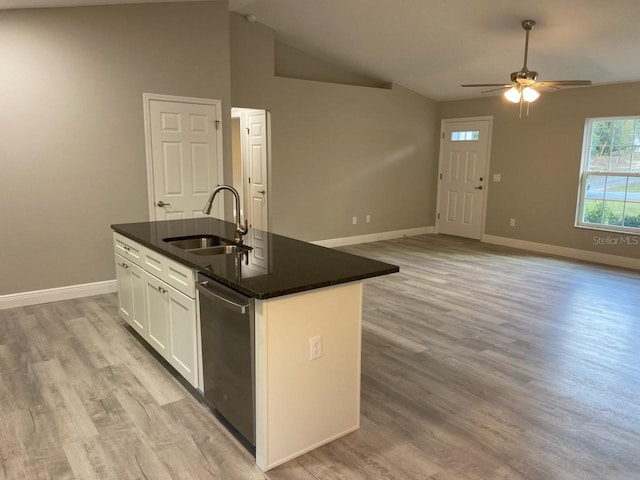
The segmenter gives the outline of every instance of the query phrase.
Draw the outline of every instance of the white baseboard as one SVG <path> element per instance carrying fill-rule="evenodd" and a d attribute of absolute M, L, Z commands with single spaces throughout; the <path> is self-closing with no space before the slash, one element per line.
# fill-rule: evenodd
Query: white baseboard
<path fill-rule="evenodd" d="M 481 241 L 487 243 L 510 247 L 547 254 L 560 256 L 585 261 L 613 266 L 640 270 L 640 259 L 613 255 L 590 251 L 533 242 L 491 235 L 483 235 Z"/>
<path fill-rule="evenodd" d="M 310 242 L 314 244 L 330 248 L 358 244 L 386 240 L 418 235 L 435 233 L 435 226 L 430 226 L 428 227 L 424 227 L 401 230 L 376 233 L 349 237 L 321 240 Z"/>
<path fill-rule="evenodd" d="M 0 310 L 51 302 L 89 296 L 111 293 L 117 291 L 117 285 L 115 280 L 106 281 L 48 289 L 35 291 L 4 295 L 0 296 Z"/>

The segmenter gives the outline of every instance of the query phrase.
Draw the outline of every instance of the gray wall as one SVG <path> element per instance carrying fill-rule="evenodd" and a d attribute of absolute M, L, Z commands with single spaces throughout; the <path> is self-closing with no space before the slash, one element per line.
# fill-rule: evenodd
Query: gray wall
<path fill-rule="evenodd" d="M 398 86 L 384 89 L 275 77 L 274 31 L 227 12 L 227 1 L 0 11 L 0 163 L 0 199 L 2 222 L 0 241 L 0 295 L 114 279 L 110 224 L 148 220 L 142 92 L 222 99 L 226 126 L 232 101 L 234 106 L 270 109 L 273 123 L 272 226 L 275 231 L 303 239 L 318 240 L 434 225 L 439 122 L 441 118 L 494 115 L 491 171 L 502 174 L 502 183 L 490 183 L 486 234 L 639 258 L 638 247 L 593 245 L 593 236 L 601 233 L 573 228 L 584 121 L 589 116 L 638 115 L 640 83 L 567 90 L 545 95 L 534 105 L 530 116 L 518 121 L 517 108 L 494 97 L 439 104 Z M 280 71 L 304 75 L 321 73 L 341 82 L 341 73 L 290 50 L 278 59 Z M 226 180 L 230 181 L 231 164 L 229 128 L 224 133 Z M 507 226 L 510 216 L 518 220 L 516 228 Z M 363 224 L 365 214 L 371 214 L 373 223 Z M 354 214 L 360 219 L 356 227 L 350 223 Z"/>
<path fill-rule="evenodd" d="M 632 245 L 600 245 L 594 243 L 594 236 L 601 237 L 609 235 L 616 237 L 620 235 L 574 227 L 584 127 L 586 118 L 604 116 L 640 115 L 640 83 L 570 89 L 544 94 L 531 106 L 530 115 L 518 120 L 518 107 L 497 97 L 440 103 L 441 118 L 452 118 L 489 115 L 494 115 L 491 163 L 491 173 L 501 173 L 501 183 L 489 183 L 486 227 L 486 234 L 635 258 L 640 258 L 640 247 Z M 509 227 L 509 220 L 513 216 L 517 221 L 517 227 Z"/>
<path fill-rule="evenodd" d="M 270 200 L 271 228 L 275 232 L 306 240 L 318 240 L 429 226 L 434 224 L 439 121 L 436 102 L 398 86 L 389 89 L 364 87 L 278 77 L 274 75 L 274 31 L 258 23 L 249 23 L 240 15 L 230 14 L 232 103 L 238 107 L 270 109 L 272 121 L 272 184 Z M 302 76 L 302 68 L 313 75 L 313 58 L 307 58 L 302 63 L 299 52 L 279 59 L 280 72 L 293 71 Z M 288 67 L 281 62 L 294 59 L 298 65 Z M 371 214 L 371 224 L 364 224 L 364 217 Z M 327 74 L 327 64 L 321 64 L 323 76 Z M 352 225 L 352 216 L 358 216 L 358 225 Z M 334 78 L 339 81 L 340 70 L 336 68 Z M 345 75 L 346 82 L 354 78 Z"/>
<path fill-rule="evenodd" d="M 19 10 L 1 10 L 0 15 L 0 127 L 3 136 L 0 145 L 0 201 L 2 220 L 0 243 L 0 295 L 114 279 L 110 224 L 148 220 L 142 93 L 146 92 L 221 99 L 227 117 L 230 107 L 229 42 L 227 2 L 196 2 L 192 3 Z M 230 134 L 226 131 L 224 150 L 229 153 Z"/>
<path fill-rule="evenodd" d="M 276 76 L 334 83 L 372 87 L 391 88 L 390 82 L 385 82 L 345 70 L 334 65 L 320 60 L 305 53 L 289 45 L 280 42 L 276 39 L 274 47 L 274 72 Z"/>

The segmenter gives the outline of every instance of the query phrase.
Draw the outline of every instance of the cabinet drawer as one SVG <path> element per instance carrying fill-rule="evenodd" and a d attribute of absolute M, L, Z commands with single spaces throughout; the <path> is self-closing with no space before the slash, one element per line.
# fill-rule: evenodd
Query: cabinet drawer
<path fill-rule="evenodd" d="M 195 277 L 194 270 L 171 259 L 166 258 L 166 275 L 165 280 L 167 283 L 186 295 L 191 298 L 195 298 Z"/>
<path fill-rule="evenodd" d="M 117 254 L 139 266 L 143 266 L 141 258 L 144 247 L 136 242 L 115 232 L 113 234 L 114 250 Z"/>
<path fill-rule="evenodd" d="M 143 247 L 142 254 L 142 267 L 147 271 L 177 289 L 177 290 L 191 298 L 195 298 L 195 281 L 193 269 L 171 259 L 148 248 Z"/>

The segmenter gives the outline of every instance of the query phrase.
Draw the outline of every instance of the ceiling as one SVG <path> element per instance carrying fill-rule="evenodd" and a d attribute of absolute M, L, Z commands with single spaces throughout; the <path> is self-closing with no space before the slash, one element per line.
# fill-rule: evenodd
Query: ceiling
<path fill-rule="evenodd" d="M 461 88 L 460 83 L 508 83 L 510 72 L 519 70 L 523 64 L 524 32 L 519 24 L 525 19 L 535 19 L 538 25 L 531 31 L 528 67 L 539 72 L 541 80 L 592 80 L 595 85 L 640 81 L 640 64 L 635 57 L 640 45 L 637 21 L 640 16 L 640 0 L 538 0 L 530 2 L 499 0 L 470 1 L 466 0 L 229 0 L 229 9 L 244 15 L 253 13 L 259 22 L 274 29 L 279 40 L 333 64 L 382 81 L 396 83 L 436 100 L 450 100 L 481 96 L 481 88 Z M 134 0 L 0 0 L 0 8 L 17 8 L 132 3 L 154 3 Z"/>

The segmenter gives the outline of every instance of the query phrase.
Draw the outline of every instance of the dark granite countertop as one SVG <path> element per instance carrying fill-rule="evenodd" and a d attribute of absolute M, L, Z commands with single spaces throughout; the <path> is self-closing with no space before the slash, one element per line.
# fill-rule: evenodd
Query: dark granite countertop
<path fill-rule="evenodd" d="M 251 250 L 248 255 L 233 254 L 200 256 L 183 250 L 164 241 L 166 238 L 207 234 L 229 239 L 234 239 L 235 225 L 209 217 L 193 219 L 134 223 L 112 225 L 113 230 L 139 243 L 186 265 L 227 286 L 253 298 L 265 299 L 368 278 L 398 272 L 397 266 L 327 248 L 266 232 L 261 232 L 265 240 L 264 248 Z M 245 236 L 246 241 L 250 238 L 250 234 Z"/>

